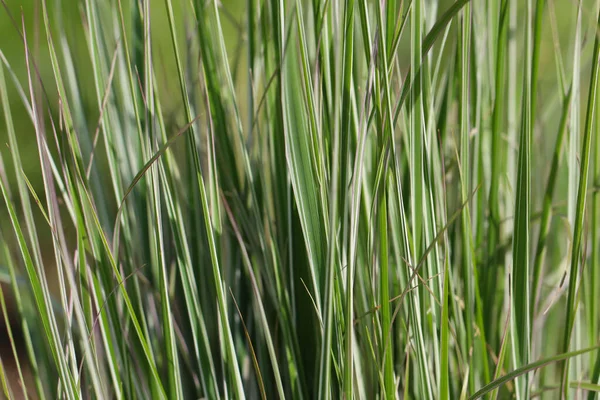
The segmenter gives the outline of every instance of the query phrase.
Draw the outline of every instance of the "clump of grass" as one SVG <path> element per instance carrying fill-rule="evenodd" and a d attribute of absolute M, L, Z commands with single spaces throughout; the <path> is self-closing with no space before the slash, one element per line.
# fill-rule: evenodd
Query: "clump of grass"
<path fill-rule="evenodd" d="M 597 103 L 600 1 L 560 2 L 553 0 L 434 1 L 412 0 L 248 1 L 231 3 L 196 0 L 185 2 L 81 1 L 79 20 L 68 14 L 71 5 L 40 0 L 36 10 L 19 12 L 2 0 L 4 17 L 18 40 L 21 55 L 0 53 L 0 99 L 7 146 L 0 153 L 0 184 L 6 217 L 1 229 L 0 304 L 11 347 L 0 355 L 1 392 L 8 398 L 237 398 L 549 398 L 594 397 L 600 389 L 600 357 L 598 353 L 598 203 L 596 182 L 600 176 Z M 5 366 L 14 359 L 17 379 L 11 379 Z M 25 24 L 30 12 L 39 17 L 37 28 Z"/>

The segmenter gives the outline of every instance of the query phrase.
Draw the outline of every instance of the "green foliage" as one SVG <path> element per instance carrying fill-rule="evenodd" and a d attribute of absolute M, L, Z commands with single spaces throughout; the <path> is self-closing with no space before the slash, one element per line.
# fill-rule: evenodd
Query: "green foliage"
<path fill-rule="evenodd" d="M 317 0 L 175 1 L 34 1 L 38 8 L 21 11 L 2 0 L 1 30 L 11 33 L 14 40 L 0 38 L 0 120 L 6 145 L 0 152 L 0 187 L 4 219 L 0 226 L 0 306 L 9 344 L 0 354 L 0 386 L 4 397 L 52 399 L 343 398 L 569 398 L 596 395 L 600 388 L 598 243 L 600 160 L 598 81 L 600 54 L 600 1 L 516 0 Z"/>

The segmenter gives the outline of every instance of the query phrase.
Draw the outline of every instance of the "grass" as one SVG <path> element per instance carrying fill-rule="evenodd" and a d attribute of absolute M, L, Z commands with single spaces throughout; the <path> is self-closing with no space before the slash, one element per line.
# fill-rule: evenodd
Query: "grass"
<path fill-rule="evenodd" d="M 8 344 L 0 353 L 0 397 L 49 399 L 346 398 L 420 398 L 463 399 L 596 398 L 600 390 L 598 241 L 600 158 L 598 87 L 600 2 L 541 0 L 389 0 L 381 3 L 362 0 L 273 0 L 164 2 L 81 1 L 75 18 L 71 2 L 39 0 L 31 10 L 2 0 L 2 27 L 14 40 L 0 39 L 0 117 L 3 145 L 0 151 L 0 186 L 3 217 L 0 227 L 0 308 Z"/>

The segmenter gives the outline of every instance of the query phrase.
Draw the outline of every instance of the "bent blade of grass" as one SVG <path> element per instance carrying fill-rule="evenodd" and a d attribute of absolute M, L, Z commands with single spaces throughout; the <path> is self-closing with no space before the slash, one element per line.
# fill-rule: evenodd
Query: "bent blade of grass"
<path fill-rule="evenodd" d="M 439 36 L 450 22 L 455 18 L 464 6 L 472 0 L 457 0 L 436 22 L 424 38 L 421 46 L 422 50 L 422 57 L 425 57 L 429 52 L 435 43 Z M 414 91 L 418 92 L 420 89 L 416 84 L 413 74 L 413 65 L 411 64 L 410 70 L 406 80 L 403 82 L 401 94 L 395 106 L 394 116 L 393 120 L 395 125 L 396 125 L 401 109 L 408 96 Z M 417 70 L 420 70 L 422 61 L 416 62 Z"/>
<path fill-rule="evenodd" d="M 528 373 L 539 369 L 551 364 L 582 355 L 594 351 L 598 350 L 600 346 L 595 346 L 583 349 L 560 354 L 537 361 L 518 368 L 500 378 L 493 381 L 485 386 L 469 397 L 469 400 L 475 400 L 482 397 L 502 385 Z"/>

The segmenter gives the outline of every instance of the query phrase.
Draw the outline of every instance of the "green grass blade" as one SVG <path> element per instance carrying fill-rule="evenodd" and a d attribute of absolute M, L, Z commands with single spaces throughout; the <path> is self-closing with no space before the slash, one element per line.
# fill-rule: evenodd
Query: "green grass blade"
<path fill-rule="evenodd" d="M 581 152 L 580 177 L 577 193 L 577 205 L 575 217 L 575 224 L 573 230 L 573 243 L 570 260 L 569 282 L 567 299 L 566 318 L 566 324 L 563 337 L 562 348 L 565 352 L 569 349 L 578 305 L 576 299 L 579 288 L 578 279 L 580 275 L 580 262 L 582 251 L 585 209 L 586 205 L 591 146 L 594 124 L 594 115 L 596 106 L 598 85 L 598 66 L 600 54 L 600 39 L 595 35 L 592 66 L 588 97 L 583 141 Z M 569 362 L 567 358 L 561 365 L 562 378 L 561 383 L 561 391 L 564 396 L 568 396 Z M 600 12 L 598 12 L 598 22 L 596 26 L 600 26 Z"/>

